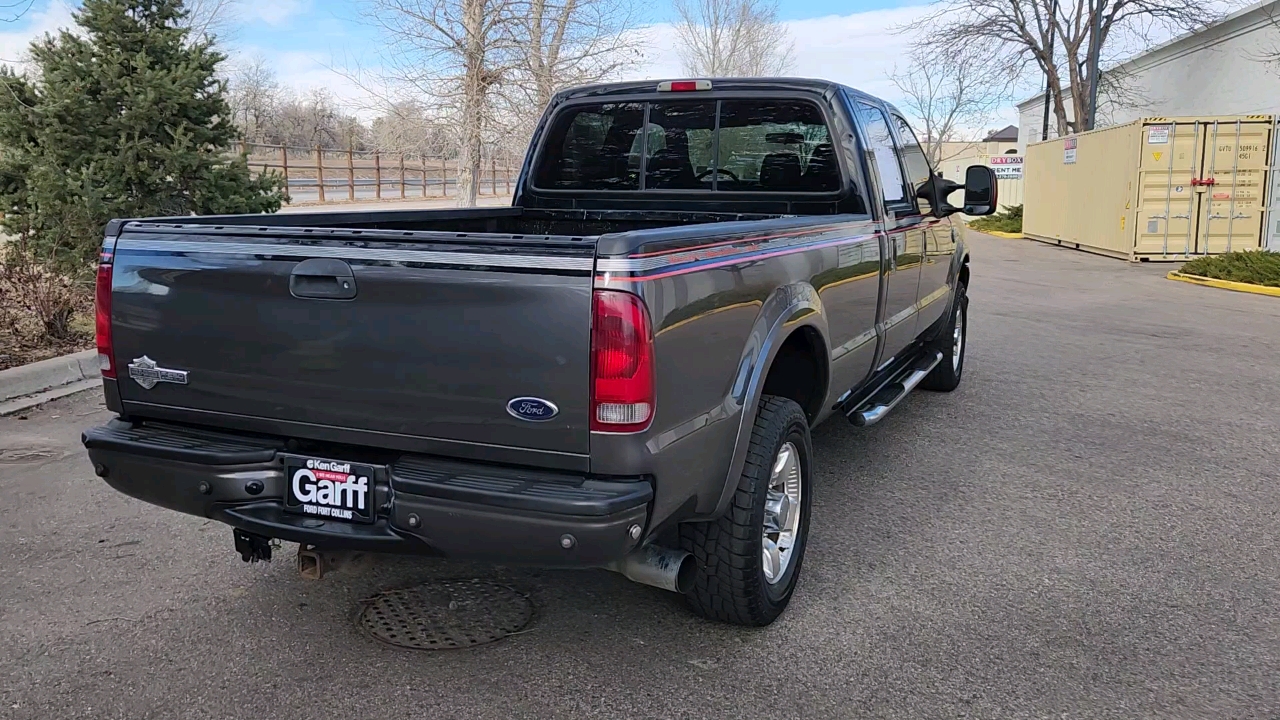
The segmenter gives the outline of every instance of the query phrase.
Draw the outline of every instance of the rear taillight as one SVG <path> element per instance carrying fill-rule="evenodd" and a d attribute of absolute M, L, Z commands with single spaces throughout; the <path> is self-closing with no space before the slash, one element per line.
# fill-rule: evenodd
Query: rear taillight
<path fill-rule="evenodd" d="M 104 254 L 98 267 L 95 290 L 95 317 L 96 343 L 101 375 L 106 378 L 116 378 L 112 340 L 111 313 L 112 265 L 110 256 Z"/>
<path fill-rule="evenodd" d="M 590 430 L 621 433 L 642 431 L 648 427 L 653 416 L 655 403 L 653 349 L 653 341 L 648 311 L 641 298 L 628 293 L 609 290 L 595 290 L 593 298 L 591 401 Z"/>

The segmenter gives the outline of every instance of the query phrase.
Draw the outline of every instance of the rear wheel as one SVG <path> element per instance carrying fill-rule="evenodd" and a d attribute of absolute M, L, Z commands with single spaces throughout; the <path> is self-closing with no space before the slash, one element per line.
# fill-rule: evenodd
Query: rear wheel
<path fill-rule="evenodd" d="M 964 359 L 967 342 L 967 315 L 968 299 L 965 285 L 957 284 L 957 294 L 949 322 L 935 342 L 934 348 L 944 353 L 942 360 L 921 383 L 920 387 L 927 390 L 949 392 L 957 388 L 960 382 L 964 366 Z"/>
<path fill-rule="evenodd" d="M 693 588 L 686 596 L 690 608 L 708 619 L 748 626 L 767 626 L 783 612 L 794 592 L 805 548 L 811 503 L 810 461 L 811 447 L 807 417 L 796 402 L 785 398 L 766 396 L 760 403 L 745 464 L 727 514 L 714 521 L 681 525 L 681 545 L 695 556 L 699 568 Z"/>

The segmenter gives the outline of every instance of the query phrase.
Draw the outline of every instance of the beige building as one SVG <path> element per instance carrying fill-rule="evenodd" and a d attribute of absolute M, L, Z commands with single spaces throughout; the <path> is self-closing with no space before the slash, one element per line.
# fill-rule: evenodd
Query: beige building
<path fill-rule="evenodd" d="M 945 142 L 941 144 L 939 161 L 936 168 L 945 178 L 963 184 L 966 168 L 971 165 L 986 165 L 992 167 L 999 179 L 998 188 L 998 202 L 999 206 L 1018 205 L 1023 201 L 1022 176 L 1023 172 L 1022 159 L 1018 141 L 1018 128 L 1012 125 L 991 133 L 982 140 L 973 142 Z"/>

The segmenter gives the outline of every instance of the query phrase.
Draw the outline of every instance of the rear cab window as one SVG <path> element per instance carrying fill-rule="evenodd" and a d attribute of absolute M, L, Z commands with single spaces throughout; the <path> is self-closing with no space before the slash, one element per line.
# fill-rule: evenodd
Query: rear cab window
<path fill-rule="evenodd" d="M 679 100 L 633 103 L 573 105 L 555 118 L 545 141 L 534 177 L 534 186 L 546 190 L 683 191 L 750 193 L 837 193 L 844 187 L 831 132 L 817 103 L 801 99 Z"/>
<path fill-rule="evenodd" d="M 548 189 L 573 190 L 639 190 L 639 157 L 636 150 L 644 123 L 645 105 L 640 103 L 616 103 L 577 107 L 558 116 L 550 132 L 536 176 L 536 185 Z"/>

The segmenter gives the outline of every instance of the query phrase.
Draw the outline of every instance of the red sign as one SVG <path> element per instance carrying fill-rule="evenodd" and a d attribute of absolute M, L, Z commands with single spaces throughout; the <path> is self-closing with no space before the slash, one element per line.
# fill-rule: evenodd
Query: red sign
<path fill-rule="evenodd" d="M 1008 165 L 1023 164 L 1023 157 L 1012 155 L 1001 155 L 989 157 L 989 165 Z"/>

